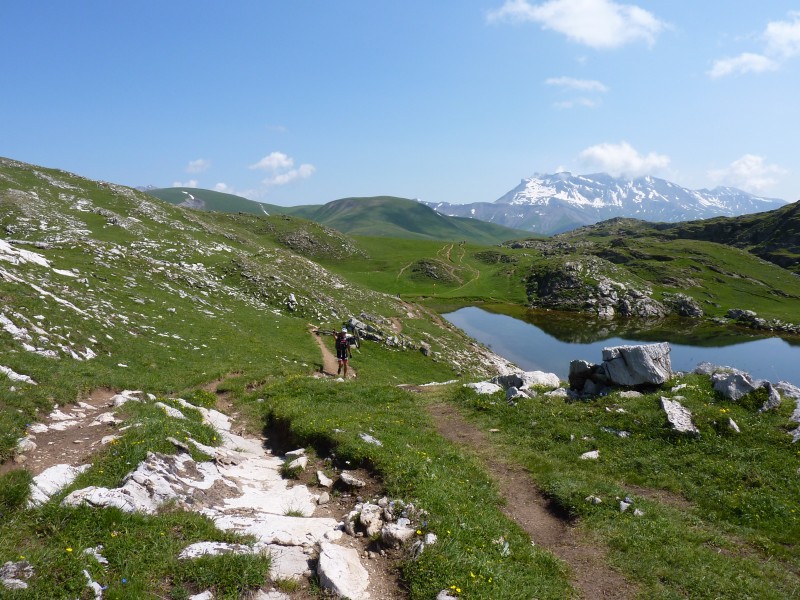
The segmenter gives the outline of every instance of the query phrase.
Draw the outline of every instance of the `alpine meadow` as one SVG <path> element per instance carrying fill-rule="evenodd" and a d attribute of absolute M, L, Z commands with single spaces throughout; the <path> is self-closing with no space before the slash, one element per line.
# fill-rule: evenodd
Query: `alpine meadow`
<path fill-rule="evenodd" d="M 248 212 L 238 204 L 186 208 L 137 190 L 8 159 L 0 159 L 0 560 L 3 598 L 409 598 L 554 599 L 569 598 L 800 598 L 800 445 L 800 390 L 787 383 L 763 382 L 733 397 L 719 389 L 720 372 L 671 373 L 661 384 L 609 385 L 594 395 L 550 374 L 522 371 L 446 322 L 439 313 L 465 305 L 493 305 L 512 311 L 576 311 L 589 319 L 691 328 L 699 324 L 797 339 L 800 282 L 795 275 L 797 247 L 767 233 L 793 224 L 795 205 L 755 215 L 670 225 L 615 219 L 545 239 L 469 219 L 469 228 L 408 199 L 349 199 L 292 213 Z M 353 342 L 348 379 L 337 377 L 331 333 L 346 327 Z M 692 429 L 681 429 L 665 410 L 676 402 L 690 415 Z"/>

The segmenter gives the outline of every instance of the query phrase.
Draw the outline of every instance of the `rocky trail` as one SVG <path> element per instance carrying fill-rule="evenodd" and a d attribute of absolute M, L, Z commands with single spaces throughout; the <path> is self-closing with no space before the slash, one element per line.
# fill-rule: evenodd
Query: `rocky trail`
<path fill-rule="evenodd" d="M 218 528 L 255 536 L 257 542 L 249 546 L 208 542 L 191 544 L 180 556 L 187 560 L 207 554 L 268 552 L 272 558 L 270 584 L 252 597 L 256 600 L 309 600 L 319 596 L 312 588 L 311 576 L 335 595 L 357 599 L 399 600 L 405 597 L 397 581 L 396 564 L 400 553 L 389 545 L 382 549 L 364 532 L 356 517 L 370 501 L 393 507 L 388 499 L 379 500 L 380 484 L 362 470 L 337 473 L 326 460 L 306 456 L 303 448 L 274 455 L 265 437 L 249 434 L 234 422 L 237 416 L 199 407 L 178 399 L 179 406 L 202 412 L 205 421 L 215 427 L 222 437 L 222 445 L 210 448 L 190 439 L 186 442 L 172 440 L 179 452 L 173 456 L 151 453 L 123 481 L 121 486 L 113 489 L 90 487 L 71 492 L 62 502 L 69 505 L 86 505 L 96 508 L 112 506 L 127 512 L 155 514 L 164 502 L 173 502 L 176 507 L 200 512 L 214 521 Z M 94 452 L 118 439 L 126 428 L 116 412 L 127 402 L 156 401 L 140 392 L 99 390 L 83 402 L 55 409 L 40 423 L 30 426 L 23 452 L 17 453 L 17 460 L 3 465 L 3 471 L 26 467 L 33 474 L 32 505 L 43 503 L 74 480 L 77 475 L 90 467 Z M 189 453 L 189 444 L 212 457 L 210 462 L 194 462 Z M 158 401 L 157 405 L 174 418 L 182 418 L 180 409 Z M 281 581 L 298 580 L 289 593 L 279 591 Z M 219 395 L 217 407 L 233 407 L 224 395 Z M 284 478 L 287 465 L 298 474 L 296 479 Z M 193 599 L 204 600 L 213 597 L 201 591 Z"/>

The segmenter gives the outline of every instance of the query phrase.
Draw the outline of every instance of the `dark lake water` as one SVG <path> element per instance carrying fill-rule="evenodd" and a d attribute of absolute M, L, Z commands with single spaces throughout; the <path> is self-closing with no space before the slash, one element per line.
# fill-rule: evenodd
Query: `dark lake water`
<path fill-rule="evenodd" d="M 800 386 L 800 340 L 792 344 L 778 337 L 760 337 L 743 331 L 739 332 L 717 326 L 701 325 L 690 319 L 679 319 L 650 322 L 611 321 L 557 313 L 530 311 L 519 307 L 488 306 L 484 308 L 466 307 L 442 316 L 472 337 L 525 370 L 538 370 L 555 373 L 563 379 L 567 378 L 570 360 L 581 359 L 600 364 L 602 357 L 602 349 L 609 346 L 664 342 L 670 342 L 672 368 L 676 371 L 690 371 L 702 362 L 731 366 L 750 373 L 753 377 L 774 382 L 784 380 Z"/>

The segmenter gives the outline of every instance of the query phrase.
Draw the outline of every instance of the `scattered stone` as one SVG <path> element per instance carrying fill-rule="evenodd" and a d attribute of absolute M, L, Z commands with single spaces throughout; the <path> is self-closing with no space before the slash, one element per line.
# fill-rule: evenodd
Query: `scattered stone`
<path fill-rule="evenodd" d="M 33 452 L 37 448 L 37 444 L 33 440 L 32 436 L 28 436 L 19 439 L 17 443 L 15 448 L 15 452 L 21 454 Z"/>
<path fill-rule="evenodd" d="M 362 505 L 359 517 L 359 521 L 361 525 L 365 530 L 366 535 L 370 537 L 374 536 L 381 532 L 383 525 L 382 517 L 384 509 L 376 504 L 367 503 Z"/>
<path fill-rule="evenodd" d="M 591 504 L 596 505 L 602 503 L 602 499 L 600 497 L 593 495 L 591 495 L 587 497 L 586 496 L 585 501 L 590 503 Z"/>
<path fill-rule="evenodd" d="M 599 450 L 595 450 L 587 452 L 581 454 L 579 458 L 582 460 L 594 460 L 599 459 L 599 454 L 600 456 Z"/>
<path fill-rule="evenodd" d="M 737 401 L 747 394 L 756 390 L 757 388 L 749 374 L 737 370 L 732 372 L 717 372 L 711 375 L 714 390 L 733 401 Z"/>
<path fill-rule="evenodd" d="M 759 412 L 764 412 L 769 410 L 773 410 L 779 407 L 781 403 L 781 396 L 777 389 L 770 382 L 766 381 L 759 387 L 766 388 L 768 393 L 768 399 L 759 410 Z"/>
<path fill-rule="evenodd" d="M 624 513 L 625 512 L 626 512 L 631 505 L 631 503 L 624 501 L 626 500 L 621 500 L 620 503 L 620 512 Z"/>
<path fill-rule="evenodd" d="M 448 590 L 441 590 L 437 595 L 435 600 L 458 600 L 458 597 L 450 594 Z"/>
<path fill-rule="evenodd" d="M 728 420 L 728 426 L 732 431 L 736 433 L 740 433 L 740 429 L 736 423 L 733 419 L 729 417 Z"/>
<path fill-rule="evenodd" d="M 366 486 L 366 482 L 365 482 L 346 471 L 342 471 L 340 475 L 340 480 L 345 484 L 351 487 L 362 488 Z"/>
<path fill-rule="evenodd" d="M 485 381 L 481 382 L 471 383 L 464 384 L 464 387 L 470 388 L 474 390 L 479 394 L 493 394 L 502 390 L 503 388 L 500 386 L 490 382 Z"/>
<path fill-rule="evenodd" d="M 330 495 L 328 492 L 324 492 L 319 495 L 319 496 L 317 500 L 317 504 L 320 505 L 324 505 L 329 503 L 330 501 Z"/>
<path fill-rule="evenodd" d="M 548 373 L 541 371 L 520 371 L 512 373 L 498 376 L 491 379 L 490 382 L 502 386 L 505 390 L 514 387 L 521 390 L 537 386 L 553 388 L 558 388 L 561 384 L 559 377 L 553 373 Z"/>
<path fill-rule="evenodd" d="M 639 517 L 640 517 L 644 516 L 644 512 L 641 510 L 637 508 L 634 511 L 634 516 Z"/>
<path fill-rule="evenodd" d="M 369 582 L 368 573 L 361 564 L 356 549 L 347 548 L 330 543 L 324 542 L 320 546 L 318 569 L 318 574 L 321 586 L 342 598 L 348 598 L 352 600 L 360 600 L 368 597 L 367 590 Z"/>
<path fill-rule="evenodd" d="M 692 416 L 690 411 L 681 405 L 679 401 L 674 401 L 662 396 L 661 401 L 662 407 L 666 414 L 668 421 L 674 430 L 681 433 L 699 434 L 699 431 L 692 421 Z"/>
<path fill-rule="evenodd" d="M 381 441 L 368 434 L 364 433 L 360 433 L 359 436 L 364 442 L 378 446 L 382 446 L 383 445 Z"/>
<path fill-rule="evenodd" d="M 800 424 L 800 388 L 788 382 L 780 381 L 775 386 L 783 395 L 794 400 L 796 404 L 796 407 L 789 419 L 795 423 Z M 793 438 L 792 442 L 794 443 L 800 440 L 800 426 L 794 430 L 790 432 Z"/>
<path fill-rule="evenodd" d="M 331 488 L 333 485 L 333 480 L 325 475 L 322 471 L 318 470 L 316 474 L 319 485 L 326 488 Z"/>
<path fill-rule="evenodd" d="M 296 470 L 304 471 L 308 463 L 308 458 L 305 456 L 300 456 L 287 464 L 287 468 L 290 470 Z"/>
<path fill-rule="evenodd" d="M 568 390 L 565 388 L 558 388 L 544 393 L 544 397 L 545 396 L 552 398 L 566 398 L 568 395 Z"/>
<path fill-rule="evenodd" d="M 287 452 L 284 456 L 285 461 L 288 462 L 294 461 L 298 458 L 306 455 L 306 452 L 304 448 L 300 448 L 292 451 Z"/>
<path fill-rule="evenodd" d="M 178 419 L 186 419 L 185 415 L 179 410 L 164 403 L 160 402 L 156 402 L 155 405 L 163 410 L 170 417 Z"/>
<path fill-rule="evenodd" d="M 397 523 L 391 523 L 384 526 L 381 531 L 381 540 L 387 547 L 397 548 L 407 541 L 413 538 L 415 534 L 415 529 L 407 525 L 401 525 Z"/>
<path fill-rule="evenodd" d="M 12 590 L 18 590 L 27 589 L 28 585 L 25 580 L 29 579 L 34 575 L 34 571 L 32 565 L 26 561 L 20 561 L 16 562 L 8 561 L 0 569 L 0 584 L 7 589 Z"/>

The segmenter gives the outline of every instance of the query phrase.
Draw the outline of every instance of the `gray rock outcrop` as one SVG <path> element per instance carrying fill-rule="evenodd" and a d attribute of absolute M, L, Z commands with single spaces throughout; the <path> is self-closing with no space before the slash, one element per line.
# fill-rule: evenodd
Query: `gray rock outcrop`
<path fill-rule="evenodd" d="M 664 342 L 655 344 L 634 346 L 621 346 L 604 348 L 602 353 L 603 363 L 606 373 L 613 384 L 627 386 L 646 384 L 660 385 L 669 380 L 673 375 L 670 358 L 670 345 Z"/>
<path fill-rule="evenodd" d="M 692 421 L 692 417 L 691 412 L 687 409 L 677 400 L 671 400 L 665 397 L 661 397 L 661 404 L 666 414 L 668 421 L 674 430 L 680 433 L 686 433 L 699 435 L 699 431 Z"/>
<path fill-rule="evenodd" d="M 673 377 L 669 354 L 671 348 L 667 342 L 647 345 L 606 347 L 602 352 L 603 363 L 597 365 L 584 360 L 574 360 L 570 362 L 569 378 L 570 388 L 579 395 L 590 396 L 605 393 L 610 386 L 661 385 Z"/>

